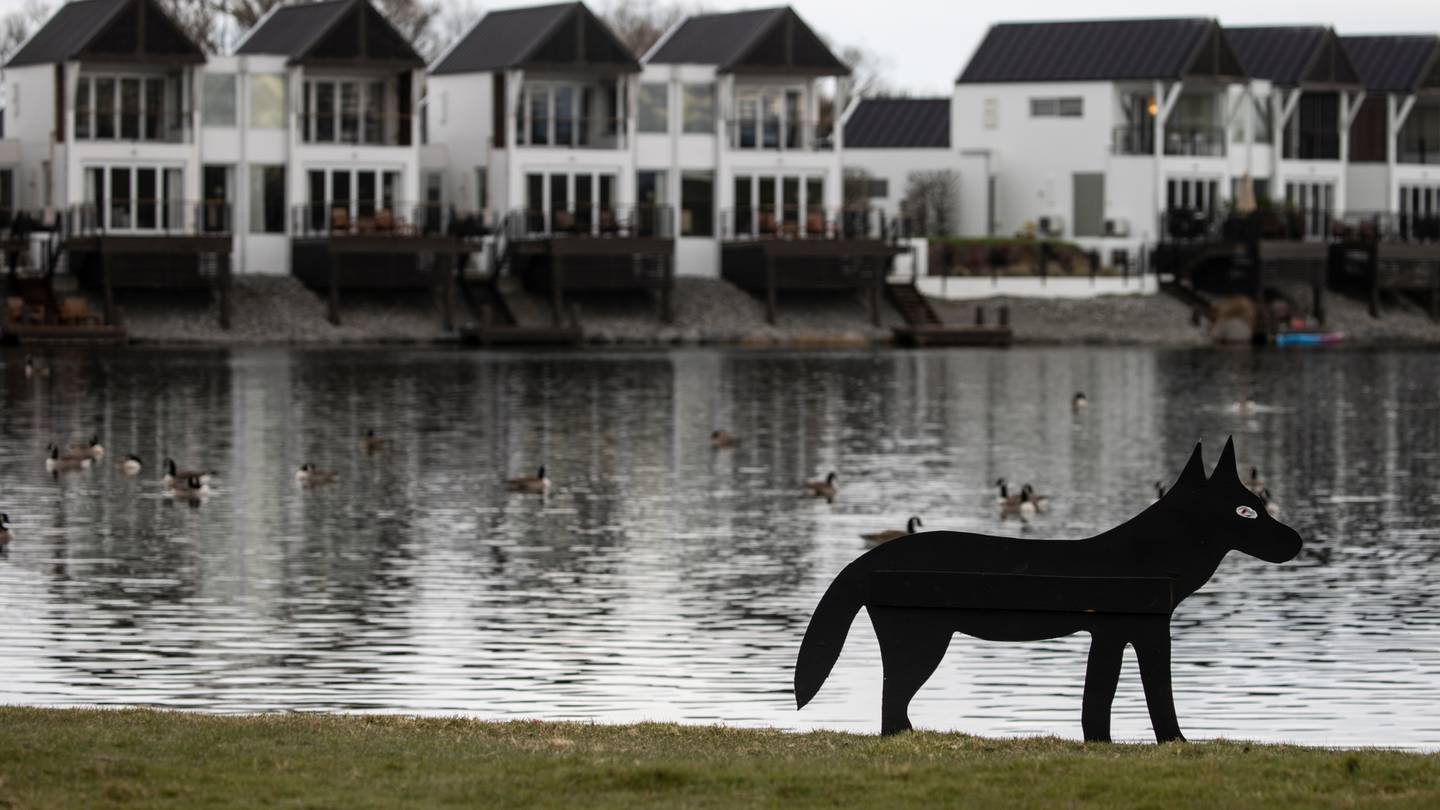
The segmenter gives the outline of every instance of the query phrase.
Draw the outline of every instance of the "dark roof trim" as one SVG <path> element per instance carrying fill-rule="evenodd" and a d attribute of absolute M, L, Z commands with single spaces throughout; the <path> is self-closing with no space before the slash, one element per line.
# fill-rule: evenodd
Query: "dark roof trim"
<path fill-rule="evenodd" d="M 1010 22 L 993 24 L 958 78 L 957 83 L 1019 83 L 1145 81 L 1207 78 L 1222 81 L 1243 80 L 1247 75 L 1218 22 L 1211 18 L 1191 17 L 1187 18 L 1111 19 L 1044 22 Z"/>
<path fill-rule="evenodd" d="M 1227 33 L 1247 72 L 1255 78 L 1268 80 L 1277 86 L 1319 90 L 1340 90 L 1359 89 L 1363 86 L 1360 77 L 1333 28 L 1321 26 L 1241 26 L 1227 29 Z"/>
<path fill-rule="evenodd" d="M 274 54 L 286 56 L 289 64 L 331 65 L 369 65 L 391 67 L 422 67 L 425 63 L 410 41 L 394 25 L 386 15 L 367 0 L 320 0 L 320 2 L 304 2 L 276 7 L 249 32 L 235 52 L 241 54 Z M 356 26 L 355 56 L 336 56 L 315 54 L 341 24 L 350 19 L 355 14 Z M 373 56 L 368 53 L 370 43 L 367 28 L 377 23 L 388 29 L 391 40 L 401 45 L 398 55 Z"/>
<path fill-rule="evenodd" d="M 599 18 L 581 1 L 501 10 L 488 13 L 437 59 L 430 70 L 433 76 L 494 71 L 519 68 L 540 69 L 599 69 L 609 72 L 639 73 L 640 64 L 604 21 Z M 568 44 L 557 40 L 557 36 L 571 23 L 575 24 L 576 42 Z M 556 50 L 570 55 L 570 60 L 553 58 Z M 599 43 L 592 42 L 591 37 L 598 37 Z"/>
<path fill-rule="evenodd" d="M 720 73 L 822 76 L 845 76 L 852 72 L 808 24 L 789 6 L 722 13 L 693 15 L 676 24 L 645 57 L 646 63 L 665 64 L 714 64 Z"/>
<path fill-rule="evenodd" d="M 950 97 L 933 98 L 874 98 L 862 100 L 851 113 L 844 126 L 844 144 L 846 149 L 947 149 L 950 145 Z"/>
<path fill-rule="evenodd" d="M 77 59 L 82 61 L 111 63 L 142 62 L 161 64 L 199 64 L 205 61 L 203 49 L 190 38 L 155 0 L 72 0 L 55 11 L 44 24 L 31 35 L 5 66 L 10 67 L 61 63 Z M 132 52 L 111 52 L 87 54 L 125 11 L 133 6 L 137 10 L 136 50 Z M 149 52 L 140 49 L 145 43 L 146 28 L 142 23 L 154 15 L 185 46 L 178 52 Z"/>
<path fill-rule="evenodd" d="M 1416 92 L 1426 88 L 1428 78 L 1440 78 L 1430 73 L 1440 59 L 1440 37 L 1432 35 L 1361 35 L 1357 36 L 1341 36 L 1340 41 L 1368 91 L 1380 93 L 1401 92 Z"/>

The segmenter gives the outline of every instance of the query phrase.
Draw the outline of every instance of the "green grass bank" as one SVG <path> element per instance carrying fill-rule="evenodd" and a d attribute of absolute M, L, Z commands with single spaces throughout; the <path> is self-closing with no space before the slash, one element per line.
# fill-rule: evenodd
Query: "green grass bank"
<path fill-rule="evenodd" d="M 649 724 L 624 726 L 321 715 L 214 716 L 133 710 L 109 711 L 0 708 L 0 808 L 89 808 L 698 807 L 1088 807 L 1103 808 L 1440 807 L 1440 756 L 1372 750 L 1341 751 L 1227 742 L 1169 745 L 1087 745 L 1050 739 L 996 740 L 951 734 L 915 733 L 892 739 L 833 733 L 797 733 Z"/>

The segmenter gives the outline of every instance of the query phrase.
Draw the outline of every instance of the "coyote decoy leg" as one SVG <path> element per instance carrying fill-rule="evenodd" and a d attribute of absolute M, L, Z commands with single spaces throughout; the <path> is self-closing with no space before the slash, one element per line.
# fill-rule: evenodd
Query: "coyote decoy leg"
<path fill-rule="evenodd" d="M 1125 644 L 1124 638 L 1118 634 L 1095 631 L 1092 636 L 1084 687 L 1082 710 L 1082 728 L 1086 742 L 1107 742 L 1111 740 L 1110 729 L 1111 711 L 1121 669 Z"/>
<path fill-rule="evenodd" d="M 1136 650 L 1143 687 L 1153 728 L 1158 742 L 1181 741 L 1185 739 L 1180 730 L 1173 700 L 1171 676 L 1170 639 L 1168 622 L 1153 624 L 1142 629 L 1132 642 Z"/>
<path fill-rule="evenodd" d="M 870 615 L 880 646 L 883 670 L 881 735 L 892 735 L 912 728 L 908 715 L 908 706 L 913 697 L 933 673 L 945 654 L 952 632 L 946 628 L 943 617 L 930 610 L 892 609 L 871 607 Z"/>

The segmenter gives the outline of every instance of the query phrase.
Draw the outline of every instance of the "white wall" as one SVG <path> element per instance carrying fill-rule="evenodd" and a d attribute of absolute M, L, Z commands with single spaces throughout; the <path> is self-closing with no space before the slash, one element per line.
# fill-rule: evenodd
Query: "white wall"
<path fill-rule="evenodd" d="M 1346 190 L 1347 195 L 1346 210 L 1353 213 L 1368 213 L 1388 211 L 1393 207 L 1390 190 L 1388 164 L 1370 162 L 1372 163 L 1352 163 L 1347 168 L 1347 177 Z"/>
<path fill-rule="evenodd" d="M 65 144 L 54 144 L 55 116 L 55 66 L 46 64 L 9 68 L 3 72 L 7 105 L 5 112 L 5 139 L 17 143 L 7 163 L 15 167 L 16 206 L 38 208 L 43 205 L 46 182 L 44 167 L 48 161 L 51 169 L 49 181 L 52 191 L 52 204 L 63 207 Z"/>
<path fill-rule="evenodd" d="M 904 199 L 909 175 L 914 172 L 944 170 L 961 171 L 960 153 L 947 148 L 909 148 L 875 149 L 845 149 L 842 159 L 844 171 L 863 170 L 873 179 L 887 181 L 887 195 L 870 199 L 871 205 L 879 207 L 889 216 L 898 216 L 901 203 Z M 962 182 L 956 192 L 961 194 L 968 184 Z M 966 206 L 961 203 L 962 217 Z M 961 223 L 952 223 L 955 228 Z"/>

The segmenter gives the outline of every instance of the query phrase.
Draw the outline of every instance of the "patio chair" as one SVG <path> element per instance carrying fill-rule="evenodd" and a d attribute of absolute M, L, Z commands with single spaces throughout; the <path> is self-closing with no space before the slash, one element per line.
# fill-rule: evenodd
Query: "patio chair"
<path fill-rule="evenodd" d="M 777 232 L 777 222 L 774 214 L 767 212 L 761 212 L 758 218 L 758 227 L 759 233 L 763 236 L 774 236 Z"/>
<path fill-rule="evenodd" d="M 24 311 L 24 301 L 22 297 L 10 296 L 6 298 L 6 304 L 7 322 L 13 323 L 17 323 L 21 321 Z"/>
<path fill-rule="evenodd" d="M 554 224 L 553 230 L 558 233 L 570 233 L 576 231 L 576 219 L 573 212 L 564 210 L 558 210 L 553 213 L 552 217 Z"/>
<path fill-rule="evenodd" d="M 620 230 L 620 225 L 618 220 L 614 211 L 609 209 L 603 209 L 600 214 L 599 230 L 602 235 L 612 236 L 618 234 Z"/>
<path fill-rule="evenodd" d="M 381 208 L 376 212 L 373 225 L 376 231 L 382 233 L 389 233 L 395 231 L 396 225 L 394 216 L 390 209 L 386 208 Z"/>
<path fill-rule="evenodd" d="M 812 212 L 807 216 L 806 225 L 807 236 L 814 238 L 822 238 L 826 236 L 826 232 L 825 223 L 823 215 L 817 212 Z"/>
<path fill-rule="evenodd" d="M 331 230 L 335 232 L 347 232 L 350 228 L 350 221 L 347 208 L 334 207 L 331 212 Z"/>
<path fill-rule="evenodd" d="M 66 297 L 61 301 L 60 318 L 62 324 L 71 325 L 99 325 L 100 319 L 90 309 L 87 299 L 80 297 Z"/>

